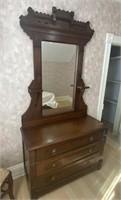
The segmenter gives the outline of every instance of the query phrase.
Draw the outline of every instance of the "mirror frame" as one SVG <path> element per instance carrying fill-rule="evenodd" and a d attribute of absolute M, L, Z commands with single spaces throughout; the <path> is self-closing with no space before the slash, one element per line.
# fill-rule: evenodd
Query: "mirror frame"
<path fill-rule="evenodd" d="M 28 9 L 28 14 L 25 16 L 20 16 L 20 24 L 25 33 L 33 40 L 34 67 L 34 79 L 28 88 L 31 98 L 31 102 L 29 107 L 22 117 L 22 126 L 25 127 L 36 125 L 69 118 L 78 117 L 83 117 L 87 115 L 87 106 L 84 102 L 83 97 L 84 90 L 90 87 L 86 87 L 82 79 L 82 72 L 83 60 L 84 48 L 91 38 L 94 32 L 90 27 L 90 23 L 88 22 L 85 23 L 74 20 L 74 12 L 71 12 L 58 9 L 55 7 L 52 8 L 52 15 L 36 12 L 30 7 Z M 41 45 L 42 41 L 55 42 L 60 43 L 73 44 L 78 46 L 78 54 L 77 73 L 75 73 L 75 79 L 76 81 L 74 85 L 75 91 L 74 103 L 74 107 L 73 111 L 67 112 L 58 113 L 53 115 L 45 116 L 42 115 L 42 66 L 41 49 Z"/>

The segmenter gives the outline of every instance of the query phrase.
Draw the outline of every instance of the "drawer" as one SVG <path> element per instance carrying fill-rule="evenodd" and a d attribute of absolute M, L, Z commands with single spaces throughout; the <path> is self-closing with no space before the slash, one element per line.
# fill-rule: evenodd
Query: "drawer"
<path fill-rule="evenodd" d="M 47 173 L 43 175 L 39 176 L 36 177 L 36 188 L 40 188 L 40 187 L 42 188 L 50 186 L 53 186 L 57 184 L 62 181 L 64 182 L 64 180 L 75 174 L 77 174 L 81 171 L 94 165 L 98 162 L 99 158 L 99 156 L 97 152 L 96 154 L 94 154 L 83 159 L 77 160 L 79 161 L 74 162 L 69 165 L 67 165 L 61 169 L 55 172 Z"/>
<path fill-rule="evenodd" d="M 98 141 L 97 143 L 91 144 L 85 147 L 83 147 L 70 151 L 71 152 L 64 153 L 53 158 L 47 159 L 42 161 L 41 164 L 36 164 L 36 172 L 37 176 L 41 175 L 48 172 L 49 171 L 53 171 L 54 169 L 54 171 L 64 166 L 81 159 L 85 157 L 95 153 L 98 152 L 99 152 L 100 148 L 100 144 Z"/>
<path fill-rule="evenodd" d="M 38 162 L 42 160 L 47 158 L 54 157 L 65 152 L 67 152 L 77 148 L 81 147 L 85 145 L 88 145 L 97 141 L 101 139 L 103 133 L 102 132 L 99 132 L 91 134 L 90 135 L 85 137 L 81 137 L 74 139 L 64 142 L 63 142 L 56 144 L 51 145 L 47 147 L 45 147 L 38 149 L 35 151 L 36 157 L 36 162 Z"/>

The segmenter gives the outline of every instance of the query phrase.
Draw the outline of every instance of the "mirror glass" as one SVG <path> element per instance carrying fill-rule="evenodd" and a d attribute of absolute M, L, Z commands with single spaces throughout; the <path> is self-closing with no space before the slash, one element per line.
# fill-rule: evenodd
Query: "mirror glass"
<path fill-rule="evenodd" d="M 51 42 L 47 42 L 43 41 L 42 44 L 42 91 L 43 89 L 42 96 L 42 101 L 43 115 L 48 115 L 73 110 L 75 89 L 74 90 L 75 80 L 74 79 L 76 71 L 77 55 L 77 46 L 75 45 L 66 44 Z"/>

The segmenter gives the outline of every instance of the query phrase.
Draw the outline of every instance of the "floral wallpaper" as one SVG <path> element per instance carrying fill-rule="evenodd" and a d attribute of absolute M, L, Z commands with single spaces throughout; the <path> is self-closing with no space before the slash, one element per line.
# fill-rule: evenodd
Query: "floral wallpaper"
<path fill-rule="evenodd" d="M 24 33 L 19 24 L 19 15 L 27 15 L 27 8 L 31 7 L 35 10 L 45 12 L 51 15 L 52 6 L 55 6 L 59 8 L 75 12 L 75 19 L 86 22 L 86 21 L 90 21 L 92 27 L 95 31 L 94 35 L 90 42 L 87 45 L 85 49 L 83 76 L 85 82 L 87 86 L 90 86 L 90 90 L 86 91 L 84 96 L 86 103 L 88 106 L 88 114 L 96 118 L 101 76 L 104 52 L 105 44 L 106 33 L 108 32 L 117 35 L 121 35 L 121 4 L 117 2 L 109 0 L 57 0 L 36 0 L 0 0 L 0 31 L 1 29 L 0 38 L 0 60 L 1 64 L 0 73 L 1 78 L 0 91 L 0 118 L 1 122 L 0 139 L 0 152 L 1 162 L 0 162 L 3 167 L 8 167 L 13 166 L 22 162 L 23 161 L 22 154 L 22 146 L 20 129 L 21 125 L 21 116 L 26 110 L 29 105 L 30 101 L 30 97 L 28 93 L 28 87 L 30 83 L 33 78 L 33 55 L 32 42 L 28 36 Z"/>

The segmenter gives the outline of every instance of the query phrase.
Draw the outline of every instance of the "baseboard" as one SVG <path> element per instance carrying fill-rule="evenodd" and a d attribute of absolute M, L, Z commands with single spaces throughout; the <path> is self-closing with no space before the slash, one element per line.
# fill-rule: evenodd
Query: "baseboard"
<path fill-rule="evenodd" d="M 15 179 L 25 175 L 24 166 L 24 164 L 22 163 L 19 164 L 8 168 L 12 173 L 13 180 L 14 179 Z"/>

